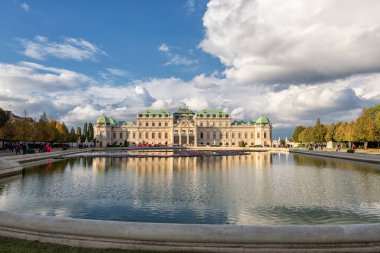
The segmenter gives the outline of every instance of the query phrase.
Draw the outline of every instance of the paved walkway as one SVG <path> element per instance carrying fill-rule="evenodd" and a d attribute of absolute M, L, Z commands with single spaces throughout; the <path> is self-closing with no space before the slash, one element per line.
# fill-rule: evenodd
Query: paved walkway
<path fill-rule="evenodd" d="M 315 150 L 297 149 L 290 149 L 289 152 L 296 153 L 311 155 L 326 157 L 333 158 L 343 159 L 362 162 L 366 162 L 371 163 L 380 164 L 380 154 L 376 153 L 363 153 L 359 152 L 351 153 L 344 152 L 328 151 Z"/>
<path fill-rule="evenodd" d="M 22 164 L 29 163 L 62 156 L 72 154 L 90 151 L 90 149 L 70 149 L 65 151 L 59 150 L 59 151 L 39 153 L 22 155 L 13 155 L 15 154 L 0 157 L 0 178 L 20 174 L 23 168 Z"/>

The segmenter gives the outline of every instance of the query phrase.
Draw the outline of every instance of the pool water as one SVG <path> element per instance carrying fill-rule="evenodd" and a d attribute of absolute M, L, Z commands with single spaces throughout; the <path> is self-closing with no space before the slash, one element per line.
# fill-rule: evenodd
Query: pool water
<path fill-rule="evenodd" d="M 380 166 L 362 163 L 285 153 L 258 152 L 240 156 L 215 157 L 159 158 L 76 158 L 61 160 L 25 170 L 24 175 L 0 180 L 0 210 L 13 211 L 32 214 L 90 219 L 149 222 L 169 223 L 218 224 L 311 224 L 368 223 L 380 222 Z"/>

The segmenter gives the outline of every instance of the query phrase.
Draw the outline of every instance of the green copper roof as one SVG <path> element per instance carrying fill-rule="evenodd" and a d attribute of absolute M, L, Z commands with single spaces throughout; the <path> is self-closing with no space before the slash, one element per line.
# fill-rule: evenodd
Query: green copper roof
<path fill-rule="evenodd" d="M 166 116 L 166 117 L 171 115 L 171 113 L 162 109 L 160 110 L 156 110 L 149 109 L 145 110 L 138 115 L 143 116 L 158 116 L 158 115 L 162 116 Z"/>
<path fill-rule="evenodd" d="M 232 121 L 232 125 L 244 125 L 248 122 L 246 122 L 242 120 L 237 120 L 233 122 Z"/>
<path fill-rule="evenodd" d="M 190 110 L 187 108 L 182 108 L 178 109 L 174 114 L 177 115 L 184 115 L 182 114 L 190 115 L 194 115 L 194 112 Z"/>
<path fill-rule="evenodd" d="M 270 122 L 268 118 L 264 116 L 260 116 L 256 121 L 256 124 L 269 124 Z"/>
<path fill-rule="evenodd" d="M 104 116 L 102 116 L 97 119 L 96 124 L 110 124 L 110 119 L 107 117 L 103 115 Z"/>
<path fill-rule="evenodd" d="M 211 109 L 213 110 L 207 109 L 203 109 L 197 113 L 197 116 L 206 117 L 227 117 L 230 115 L 226 114 L 223 110 L 217 109 Z"/>
<path fill-rule="evenodd" d="M 132 121 L 126 121 L 122 124 L 129 126 L 133 126 L 136 124 Z"/>
<path fill-rule="evenodd" d="M 250 121 L 248 122 L 253 125 L 256 124 L 256 119 L 254 118 Z"/>
<path fill-rule="evenodd" d="M 118 121 L 114 119 L 110 118 L 109 120 L 111 125 L 118 125 Z"/>

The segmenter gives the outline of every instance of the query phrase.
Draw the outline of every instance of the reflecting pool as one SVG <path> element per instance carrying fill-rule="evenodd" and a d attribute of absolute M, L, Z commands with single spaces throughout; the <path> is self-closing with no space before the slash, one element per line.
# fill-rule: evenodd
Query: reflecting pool
<path fill-rule="evenodd" d="M 0 210 L 4 210 L 43 215 L 92 219 L 151 222 L 222 224 L 311 224 L 366 223 L 380 222 L 380 166 L 376 165 L 293 154 L 281 153 L 259 152 L 241 156 L 215 157 L 158 158 L 75 158 L 62 160 L 28 169 L 23 175 L 6 179 L 0 180 Z"/>

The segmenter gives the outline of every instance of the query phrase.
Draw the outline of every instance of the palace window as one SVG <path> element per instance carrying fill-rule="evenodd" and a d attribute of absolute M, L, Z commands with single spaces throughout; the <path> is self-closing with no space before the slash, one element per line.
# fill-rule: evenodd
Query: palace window
<path fill-rule="evenodd" d="M 161 139 L 161 132 L 158 133 L 158 138 Z"/>
<path fill-rule="evenodd" d="M 158 126 L 161 126 L 161 122 L 160 123 L 159 121 Z"/>
<path fill-rule="evenodd" d="M 116 137 L 116 133 L 114 131 L 113 136 L 114 140 Z"/>
<path fill-rule="evenodd" d="M 142 136 L 142 133 L 139 133 L 139 137 L 141 140 Z"/>
<path fill-rule="evenodd" d="M 264 133 L 264 139 L 268 138 L 267 137 L 267 133 L 265 131 Z"/>
<path fill-rule="evenodd" d="M 206 134 L 206 138 L 209 139 L 210 137 L 210 135 L 208 131 Z"/>
<path fill-rule="evenodd" d="M 123 138 L 123 134 L 124 133 L 120 132 L 119 137 L 121 140 Z"/>
<path fill-rule="evenodd" d="M 200 122 L 200 127 L 203 127 L 203 122 Z"/>
<path fill-rule="evenodd" d="M 239 131 L 238 135 L 238 139 L 241 139 L 241 133 Z"/>
<path fill-rule="evenodd" d="M 257 139 L 261 138 L 260 137 L 260 133 L 257 133 Z"/>
<path fill-rule="evenodd" d="M 200 139 L 203 139 L 203 132 L 201 132 L 200 135 Z"/>
<path fill-rule="evenodd" d="M 133 135 L 133 139 L 135 139 L 135 132 L 133 132 L 132 137 Z"/>
<path fill-rule="evenodd" d="M 148 139 L 149 137 L 148 132 L 145 133 L 145 138 Z"/>
<path fill-rule="evenodd" d="M 226 138 L 228 138 L 228 133 L 226 133 Z"/>
<path fill-rule="evenodd" d="M 243 138 L 247 139 L 248 138 L 248 134 L 246 132 L 244 135 L 245 137 Z"/>
<path fill-rule="evenodd" d="M 234 133 L 231 133 L 231 138 L 235 138 L 235 137 Z"/>
<path fill-rule="evenodd" d="M 165 133 L 165 139 L 169 138 L 168 137 L 168 133 Z"/>
<path fill-rule="evenodd" d="M 146 122 L 146 126 L 149 126 L 149 124 L 150 123 Z"/>
<path fill-rule="evenodd" d="M 165 126 L 168 126 L 168 122 L 165 122 Z"/>
<path fill-rule="evenodd" d="M 152 133 L 152 139 L 155 139 L 155 133 Z"/>
<path fill-rule="evenodd" d="M 155 126 L 155 124 L 156 123 L 152 122 L 152 126 Z"/>
<path fill-rule="evenodd" d="M 217 139 L 216 138 L 217 133 L 215 132 L 213 132 L 213 139 Z"/>

